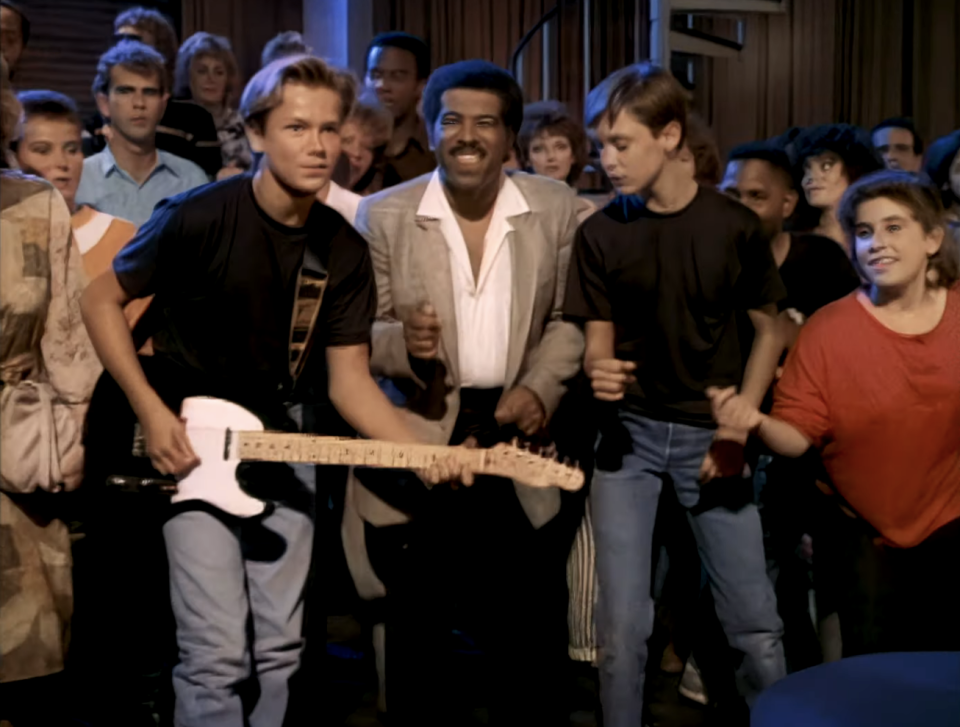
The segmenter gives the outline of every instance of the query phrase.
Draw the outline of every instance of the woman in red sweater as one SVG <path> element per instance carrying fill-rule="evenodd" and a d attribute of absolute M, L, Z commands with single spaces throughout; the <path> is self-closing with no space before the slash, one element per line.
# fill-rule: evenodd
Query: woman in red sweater
<path fill-rule="evenodd" d="M 842 591 L 839 609 L 844 655 L 895 650 L 960 650 L 960 589 L 956 585 L 960 554 L 960 292 L 957 241 L 948 233 L 938 191 L 905 172 L 878 172 L 855 183 L 844 196 L 839 217 L 850 241 L 852 260 L 866 281 L 862 289 L 820 310 L 802 330 L 776 390 L 773 412 L 765 416 L 732 389 L 708 390 L 719 425 L 750 429 L 772 450 L 785 456 L 799 456 L 812 446 L 818 449 L 837 493 L 856 517 L 838 538 Z"/>

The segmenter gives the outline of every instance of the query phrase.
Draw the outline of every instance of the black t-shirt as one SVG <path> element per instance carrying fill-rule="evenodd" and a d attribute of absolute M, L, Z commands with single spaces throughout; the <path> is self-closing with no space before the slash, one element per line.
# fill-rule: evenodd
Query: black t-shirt
<path fill-rule="evenodd" d="M 152 305 L 158 322 L 152 332 L 155 355 L 168 361 L 190 384 L 190 391 L 233 400 L 259 412 L 279 404 L 323 395 L 326 389 L 325 347 L 368 344 L 378 299 L 367 243 L 337 212 L 320 203 L 315 204 L 304 228 L 288 228 L 269 217 L 255 201 L 251 175 L 242 175 L 162 201 L 151 218 L 114 260 L 113 266 L 122 288 L 133 297 L 156 296 Z M 316 262 L 326 270 L 327 284 L 314 332 L 312 351 L 294 392 L 290 372 L 290 331 L 298 274 L 308 245 Z"/>
<path fill-rule="evenodd" d="M 691 204 L 678 213 L 663 215 L 650 211 L 638 197 L 619 197 L 583 223 L 577 233 L 566 291 L 564 316 L 577 322 L 612 321 L 615 326 L 617 359 L 637 361 L 636 382 L 628 388 L 625 403 L 651 418 L 708 427 L 713 426 L 705 387 L 740 385 L 746 362 L 741 339 L 747 323 L 746 311 L 781 302 L 786 294 L 757 217 L 743 205 L 709 188 L 701 187 Z"/>
<path fill-rule="evenodd" d="M 787 256 L 779 270 L 781 278 L 787 290 L 787 298 L 782 308 L 793 309 L 802 314 L 804 321 L 821 308 L 851 293 L 860 286 L 860 278 L 844 250 L 833 239 L 813 234 L 793 234 Z"/>

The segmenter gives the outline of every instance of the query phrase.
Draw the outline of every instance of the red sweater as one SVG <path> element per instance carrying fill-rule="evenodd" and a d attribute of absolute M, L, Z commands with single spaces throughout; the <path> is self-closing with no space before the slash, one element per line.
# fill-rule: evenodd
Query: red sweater
<path fill-rule="evenodd" d="M 960 517 L 960 286 L 948 291 L 945 315 L 933 330 L 923 335 L 903 335 L 887 329 L 862 306 L 856 292 L 823 308 L 804 326 L 776 389 L 773 416 L 796 427 L 821 450 L 824 463 L 839 494 L 891 544 L 901 547 L 915 547 L 941 526 Z"/>

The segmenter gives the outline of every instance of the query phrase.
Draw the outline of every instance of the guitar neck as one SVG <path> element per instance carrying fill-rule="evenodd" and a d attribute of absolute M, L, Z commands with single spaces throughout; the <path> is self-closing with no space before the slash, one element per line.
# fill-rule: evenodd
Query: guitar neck
<path fill-rule="evenodd" d="M 486 450 L 418 444 L 400 444 L 380 441 L 270 432 L 240 432 L 233 435 L 238 437 L 237 448 L 238 459 L 246 461 L 266 461 L 330 465 L 364 466 L 369 467 L 405 469 L 425 469 L 441 459 L 453 457 L 476 473 L 485 473 Z"/>

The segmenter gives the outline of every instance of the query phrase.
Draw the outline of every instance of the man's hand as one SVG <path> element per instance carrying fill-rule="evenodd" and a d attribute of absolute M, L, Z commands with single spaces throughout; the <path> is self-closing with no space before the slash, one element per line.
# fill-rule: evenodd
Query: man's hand
<path fill-rule="evenodd" d="M 409 354 L 416 358 L 430 360 L 434 359 L 438 356 L 441 326 L 439 319 L 433 306 L 428 303 L 422 303 L 408 316 L 403 325 L 404 337 Z"/>
<path fill-rule="evenodd" d="M 155 469 L 162 474 L 169 475 L 184 476 L 201 463 L 194 451 L 187 435 L 184 421 L 178 417 L 165 406 L 157 406 L 149 415 L 141 418 L 147 453 Z"/>
<path fill-rule="evenodd" d="M 709 450 L 705 456 L 700 469 L 700 482 L 704 484 L 716 478 L 735 477 L 747 476 L 747 471 L 744 453 L 744 448 L 749 436 L 749 431 L 733 429 L 721 426 L 716 431 Z"/>
<path fill-rule="evenodd" d="M 417 470 L 416 474 L 428 487 L 449 482 L 455 490 L 460 484 L 470 487 L 474 482 L 474 472 L 467 463 L 461 461 L 452 453 L 426 469 Z M 471 436 L 460 446 L 471 449 L 477 448 L 477 440 Z"/>
<path fill-rule="evenodd" d="M 706 455 L 700 469 L 700 482 L 705 483 L 715 478 L 743 476 L 745 464 L 744 455 L 744 447 L 752 430 L 759 426 L 763 415 L 745 398 L 737 394 L 734 387 L 723 389 L 708 386 L 706 393 L 711 403 L 713 415 L 719 426 L 715 434 L 710 449 Z"/>
<path fill-rule="evenodd" d="M 740 432 L 751 432 L 758 428 L 763 420 L 763 416 L 759 409 L 742 396 L 738 395 L 734 386 L 723 389 L 708 386 L 706 393 L 710 401 L 714 418 L 722 430 L 734 430 Z"/>
<path fill-rule="evenodd" d="M 496 409 L 494 416 L 499 425 L 514 424 L 526 435 L 530 436 L 539 431 L 545 423 L 546 415 L 543 405 L 537 395 L 529 388 L 522 386 L 517 386 L 505 394 L 501 399 Z"/>
<path fill-rule="evenodd" d="M 616 359 L 599 359 L 593 361 L 588 372 L 591 382 L 595 398 L 602 401 L 618 401 L 623 399 L 627 386 L 636 381 L 632 373 L 636 368 L 636 362 L 623 361 Z"/>

